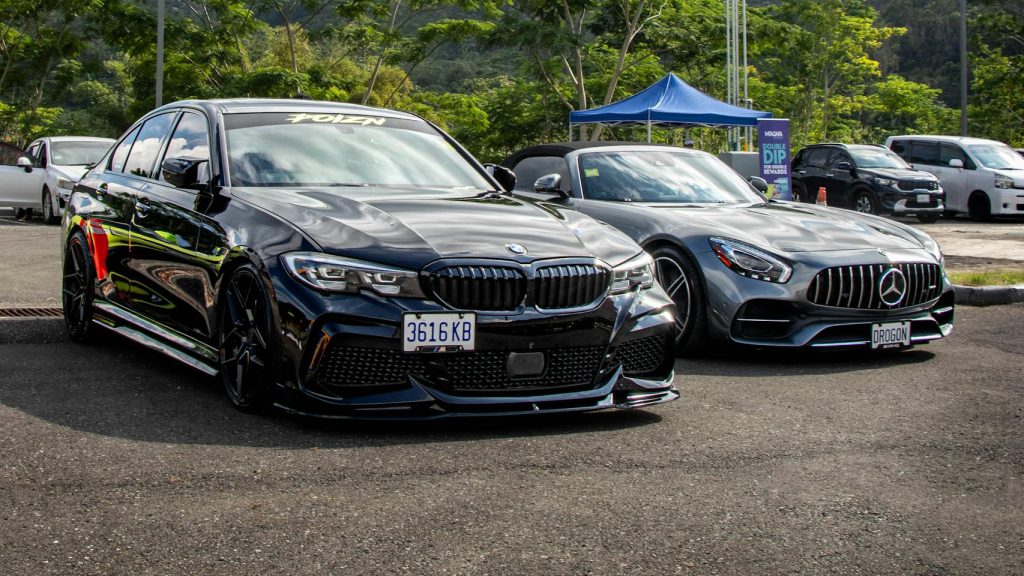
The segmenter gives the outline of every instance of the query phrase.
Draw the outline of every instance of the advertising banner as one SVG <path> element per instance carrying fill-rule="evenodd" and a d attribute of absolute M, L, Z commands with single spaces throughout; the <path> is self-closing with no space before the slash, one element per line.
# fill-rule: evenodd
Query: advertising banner
<path fill-rule="evenodd" d="M 769 188 L 768 197 L 783 200 L 792 200 L 790 143 L 789 136 L 789 119 L 758 119 L 757 124 L 760 164 L 760 176 L 767 181 Z"/>

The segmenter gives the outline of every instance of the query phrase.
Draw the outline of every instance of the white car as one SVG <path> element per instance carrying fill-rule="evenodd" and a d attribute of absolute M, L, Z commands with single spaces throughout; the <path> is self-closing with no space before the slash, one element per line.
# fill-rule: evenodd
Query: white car
<path fill-rule="evenodd" d="M 90 166 L 101 158 L 115 141 L 113 139 L 75 136 L 42 137 L 32 142 L 24 152 L 5 144 L 0 151 L 0 206 L 40 210 L 45 223 L 54 223 L 58 221 L 73 187 Z"/>
<path fill-rule="evenodd" d="M 997 141 L 965 137 L 922 135 L 890 136 L 885 144 L 918 170 L 929 172 L 938 178 L 946 194 L 945 208 L 948 213 L 968 213 L 974 220 L 986 220 L 995 215 L 1024 215 L 1024 159 L 1006 144 Z"/>

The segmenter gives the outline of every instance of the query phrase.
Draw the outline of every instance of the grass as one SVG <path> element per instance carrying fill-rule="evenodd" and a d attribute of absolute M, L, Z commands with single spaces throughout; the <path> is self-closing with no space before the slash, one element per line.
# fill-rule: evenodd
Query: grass
<path fill-rule="evenodd" d="M 1013 270 L 1005 271 L 968 272 L 950 273 L 949 276 L 950 280 L 953 284 L 969 286 L 994 286 L 1024 284 L 1024 270 Z"/>

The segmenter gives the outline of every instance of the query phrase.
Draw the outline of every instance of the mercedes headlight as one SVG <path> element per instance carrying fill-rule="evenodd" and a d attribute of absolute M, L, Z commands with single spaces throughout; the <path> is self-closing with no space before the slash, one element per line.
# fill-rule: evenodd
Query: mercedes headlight
<path fill-rule="evenodd" d="M 315 289 L 327 292 L 355 293 L 361 290 L 369 290 L 382 295 L 416 298 L 426 298 L 419 283 L 419 276 L 417 272 L 327 254 L 307 252 L 294 252 L 281 256 L 287 269 L 299 281 Z"/>
<path fill-rule="evenodd" d="M 654 282 L 653 260 L 649 254 L 642 253 L 637 256 L 613 268 L 613 275 L 610 294 L 621 294 L 637 288 L 643 289 L 651 287 Z"/>
<path fill-rule="evenodd" d="M 733 240 L 715 237 L 711 237 L 709 242 L 713 251 L 724 264 L 739 275 L 768 282 L 783 283 L 789 279 L 792 273 L 792 267 L 779 258 L 748 244 Z"/>

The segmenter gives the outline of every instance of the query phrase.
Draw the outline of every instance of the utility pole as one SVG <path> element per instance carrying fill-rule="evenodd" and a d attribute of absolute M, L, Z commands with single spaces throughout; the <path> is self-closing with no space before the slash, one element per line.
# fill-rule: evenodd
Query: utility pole
<path fill-rule="evenodd" d="M 163 75 L 164 53 L 164 24 L 165 0 L 158 0 L 157 21 L 156 69 L 156 74 L 155 81 L 156 85 L 155 90 L 156 94 L 155 99 L 156 108 L 162 106 L 163 93 Z"/>
<path fill-rule="evenodd" d="M 966 137 L 968 134 L 968 113 L 967 109 L 968 87 L 967 38 L 966 0 L 960 0 L 960 55 L 961 77 L 960 95 L 961 113 L 961 135 Z"/>

